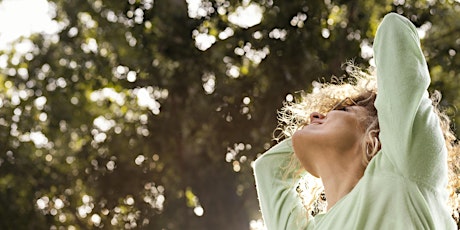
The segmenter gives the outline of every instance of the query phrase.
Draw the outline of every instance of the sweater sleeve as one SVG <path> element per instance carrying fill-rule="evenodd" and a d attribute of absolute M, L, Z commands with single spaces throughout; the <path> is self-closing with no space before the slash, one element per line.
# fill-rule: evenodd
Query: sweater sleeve
<path fill-rule="evenodd" d="M 286 139 L 273 147 L 256 160 L 254 167 L 256 186 L 263 218 L 266 226 L 268 230 L 299 229 L 305 229 L 307 221 L 306 214 L 295 190 L 296 181 L 293 173 L 285 173 L 289 164 L 293 152 L 291 139 Z"/>
<path fill-rule="evenodd" d="M 414 180 L 435 186 L 444 186 L 447 172 L 446 161 L 446 150 L 437 115 L 434 113 L 432 103 L 428 95 L 427 89 L 430 83 L 430 78 L 427 64 L 421 49 L 418 34 L 414 25 L 407 19 L 395 13 L 390 13 L 384 18 L 377 31 L 374 46 L 374 51 L 377 70 L 378 95 L 375 103 L 378 113 L 380 128 L 380 138 L 382 145 L 382 152 L 385 156 L 401 174 Z"/>

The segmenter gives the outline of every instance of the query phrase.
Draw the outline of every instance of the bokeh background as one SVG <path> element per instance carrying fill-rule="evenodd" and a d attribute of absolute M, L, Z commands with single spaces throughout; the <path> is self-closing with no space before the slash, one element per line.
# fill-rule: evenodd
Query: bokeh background
<path fill-rule="evenodd" d="M 460 1 L 455 0 L 239 0 L 49 0 L 48 10 L 53 25 L 52 29 L 20 38 L 1 47 L 0 54 L 0 229 L 229 229 L 263 229 L 251 166 L 256 157 L 272 145 L 277 113 L 284 102 L 295 100 L 298 91 L 311 89 L 314 81 L 321 82 L 345 74 L 341 64 L 350 59 L 365 68 L 373 64 L 372 44 L 379 21 L 387 13 L 392 11 L 405 15 L 417 26 L 432 77 L 431 91 L 440 90 L 444 95 L 442 103 L 458 128 L 460 121 L 460 36 Z M 9 24 L 6 18 L 1 25 Z"/>

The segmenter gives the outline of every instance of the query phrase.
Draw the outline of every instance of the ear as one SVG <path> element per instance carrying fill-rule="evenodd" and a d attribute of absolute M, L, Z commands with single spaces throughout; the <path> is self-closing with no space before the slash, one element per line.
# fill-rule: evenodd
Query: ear
<path fill-rule="evenodd" d="M 365 151 L 364 162 L 366 166 L 371 160 L 378 152 L 381 148 L 381 144 L 379 139 L 378 137 L 379 131 L 378 129 L 376 130 L 372 130 L 368 132 L 366 136 Z"/>
<path fill-rule="evenodd" d="M 370 154 L 370 157 L 374 157 L 380 149 L 381 147 L 379 139 L 377 137 L 373 137 L 372 148 L 372 150 Z"/>

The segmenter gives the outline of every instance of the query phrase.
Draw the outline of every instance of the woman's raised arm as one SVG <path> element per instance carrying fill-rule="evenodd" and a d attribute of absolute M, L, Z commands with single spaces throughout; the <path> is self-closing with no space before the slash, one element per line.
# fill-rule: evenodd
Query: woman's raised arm
<path fill-rule="evenodd" d="M 389 13 L 383 20 L 378 29 L 374 45 L 374 54 L 377 70 L 378 95 L 375 104 L 377 109 L 380 128 L 380 139 L 382 143 L 382 152 L 385 156 L 401 174 L 415 181 L 433 185 L 442 185 L 445 181 L 446 169 L 445 165 L 446 159 L 446 152 L 442 132 L 440 128 L 437 115 L 433 111 L 433 107 L 427 91 L 430 81 L 428 67 L 422 51 L 418 34 L 414 25 L 406 18 L 394 13 Z"/>
<path fill-rule="evenodd" d="M 256 186 L 260 205 L 265 224 L 268 230 L 295 229 L 305 229 L 307 221 L 305 211 L 295 190 L 296 176 L 292 173 L 286 173 L 286 170 L 293 170 L 288 168 L 293 153 L 291 139 L 286 139 L 273 147 L 256 160 L 254 168 L 255 174 Z"/>

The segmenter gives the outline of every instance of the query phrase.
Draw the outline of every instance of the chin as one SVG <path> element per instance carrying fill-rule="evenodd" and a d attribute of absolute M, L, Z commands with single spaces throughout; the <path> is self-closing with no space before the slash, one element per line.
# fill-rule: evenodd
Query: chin
<path fill-rule="evenodd" d="M 300 151 L 301 140 L 301 138 L 302 140 L 301 135 L 299 131 L 296 131 L 293 135 L 291 139 L 293 149 L 297 156 L 297 152 Z"/>
<path fill-rule="evenodd" d="M 303 151 L 301 150 L 309 146 L 309 144 L 307 144 L 316 138 L 313 138 L 312 134 L 307 131 L 302 129 L 295 132 L 292 136 L 292 144 L 294 151 Z"/>
<path fill-rule="evenodd" d="M 314 158 L 316 158 L 315 156 L 311 155 L 313 153 L 308 151 L 308 150 L 312 150 L 312 148 L 311 144 L 308 144 L 305 137 L 305 133 L 301 132 L 301 130 L 300 130 L 296 132 L 295 132 L 292 137 L 292 144 L 295 156 L 300 163 L 303 169 L 307 171 L 308 173 L 317 178 L 319 178 L 319 176 L 316 171 L 311 169 L 314 168 L 313 162 L 314 163 L 315 162 Z"/>

